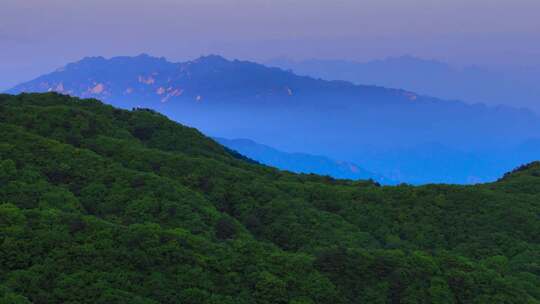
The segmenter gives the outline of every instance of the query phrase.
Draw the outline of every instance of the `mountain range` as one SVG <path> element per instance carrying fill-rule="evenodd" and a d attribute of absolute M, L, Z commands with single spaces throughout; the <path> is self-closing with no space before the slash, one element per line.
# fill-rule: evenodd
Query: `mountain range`
<path fill-rule="evenodd" d="M 359 164 L 365 169 L 393 180 L 412 183 L 470 183 L 494 180 L 509 169 L 538 157 L 521 148 L 526 143 L 537 142 L 540 132 L 540 119 L 532 111 L 502 106 L 490 106 L 438 99 L 404 90 L 367 85 L 358 85 L 344 81 L 330 81 L 297 75 L 292 72 L 251 62 L 227 59 L 213 55 L 182 63 L 172 63 L 163 58 L 142 55 L 135 57 L 89 57 L 10 89 L 9 93 L 52 91 L 87 98 L 98 98 L 121 108 L 150 108 L 166 114 L 177 121 L 193 126 L 212 136 L 227 138 L 248 138 L 285 152 L 298 152 L 329 157 Z"/>
<path fill-rule="evenodd" d="M 285 58 L 279 58 L 266 61 L 265 64 L 293 71 L 298 74 L 330 80 L 344 80 L 359 84 L 366 84 L 401 88 L 419 93 L 424 95 L 435 96 L 442 98 L 463 100 L 469 102 L 481 102 L 492 105 L 503 104 L 510 104 L 514 106 L 530 108 L 540 114 L 540 89 L 537 84 L 537 80 L 540 76 L 540 67 L 495 67 L 489 68 L 477 66 L 456 67 L 440 61 L 423 59 L 412 56 L 402 56 L 364 62 L 360 62 L 344 60 L 330 60 L 314 59 L 297 61 Z"/>
<path fill-rule="evenodd" d="M 298 173 L 325 175 L 340 179 L 361 180 L 371 179 L 381 184 L 389 185 L 390 184 L 396 184 L 396 182 L 366 170 L 359 165 L 350 162 L 333 160 L 327 157 L 307 154 L 305 153 L 287 153 L 253 141 L 248 139 L 235 139 L 213 138 L 219 143 L 251 159 L 256 160 L 261 163 L 267 165 L 280 169 Z"/>

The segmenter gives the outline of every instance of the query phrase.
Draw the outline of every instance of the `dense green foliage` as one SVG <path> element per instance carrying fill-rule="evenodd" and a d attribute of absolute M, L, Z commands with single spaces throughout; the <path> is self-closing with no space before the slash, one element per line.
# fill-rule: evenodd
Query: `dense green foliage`
<path fill-rule="evenodd" d="M 540 164 L 534 163 L 510 173 L 496 183 L 471 186 L 440 185 L 383 187 L 368 181 L 346 181 L 311 175 L 297 175 L 262 166 L 245 160 L 194 130 L 180 125 L 150 110 L 121 111 L 94 100 L 81 100 L 55 94 L 23 94 L 18 96 L 0 95 L 0 303 L 414 303 L 540 303 Z"/>

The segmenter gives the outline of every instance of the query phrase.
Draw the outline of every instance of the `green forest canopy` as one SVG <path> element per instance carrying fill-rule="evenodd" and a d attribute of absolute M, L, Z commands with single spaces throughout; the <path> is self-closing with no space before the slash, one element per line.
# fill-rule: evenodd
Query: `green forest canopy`
<path fill-rule="evenodd" d="M 468 186 L 440 185 L 382 187 L 370 181 L 335 180 L 329 177 L 294 174 L 259 165 L 221 146 L 194 129 L 180 125 L 149 109 L 120 110 L 93 100 L 82 100 L 52 93 L 42 94 L 0 95 L 0 303 L 378 303 L 540 303 L 540 163 L 531 163 L 515 170 L 494 183 Z"/>

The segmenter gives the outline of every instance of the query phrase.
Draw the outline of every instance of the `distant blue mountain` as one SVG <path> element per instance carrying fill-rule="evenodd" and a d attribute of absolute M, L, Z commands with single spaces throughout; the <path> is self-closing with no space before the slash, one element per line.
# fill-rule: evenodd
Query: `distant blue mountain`
<path fill-rule="evenodd" d="M 262 144 L 260 144 L 248 139 L 235 139 L 213 138 L 218 142 L 224 146 L 260 163 L 288 171 L 299 173 L 327 175 L 335 178 L 357 180 L 364 180 L 371 179 L 381 184 L 388 185 L 396 184 L 398 183 L 382 176 L 368 171 L 356 164 L 344 161 L 338 161 L 322 156 L 312 155 L 304 153 L 287 153 Z"/>
<path fill-rule="evenodd" d="M 365 62 L 356 62 L 344 60 L 313 60 L 295 61 L 284 58 L 271 60 L 265 63 L 269 65 L 291 70 L 298 74 L 321 78 L 328 80 L 344 80 L 359 84 L 365 84 L 401 88 L 425 95 L 435 96 L 448 99 L 456 99 L 474 102 L 482 102 L 490 104 L 511 104 L 516 106 L 532 108 L 540 114 L 540 88 L 537 84 L 540 74 L 540 67 L 518 68 L 504 68 L 492 69 L 475 66 L 463 68 L 456 68 L 445 63 L 433 60 L 426 60 L 410 56 L 403 56 Z"/>
<path fill-rule="evenodd" d="M 98 57 L 87 58 L 13 88 L 10 93 L 52 91 L 88 98 L 97 98 L 123 108 L 140 107 L 153 108 L 184 124 L 193 126 L 212 136 L 227 138 L 249 138 L 257 142 L 262 142 L 281 151 L 298 151 L 313 155 L 323 155 L 361 165 L 365 170 L 379 174 L 391 179 L 412 183 L 468 183 L 495 180 L 505 172 L 521 164 L 540 157 L 526 146 L 540 136 L 540 118 L 531 111 L 502 106 L 492 107 L 481 104 L 471 104 L 428 97 L 405 90 L 366 85 L 358 85 L 345 81 L 329 81 L 303 76 L 278 68 L 271 68 L 252 62 L 225 59 L 219 56 L 206 56 L 192 61 L 177 63 L 145 55 L 134 57 L 116 57 L 109 59 Z M 432 70 L 445 69 L 433 63 Z"/>

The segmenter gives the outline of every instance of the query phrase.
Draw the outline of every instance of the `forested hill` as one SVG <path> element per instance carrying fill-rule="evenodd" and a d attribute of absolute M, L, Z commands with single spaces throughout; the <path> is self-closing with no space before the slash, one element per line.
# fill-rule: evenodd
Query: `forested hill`
<path fill-rule="evenodd" d="M 508 174 L 495 183 L 471 186 L 436 185 L 383 187 L 368 181 L 346 181 L 311 175 L 298 175 L 255 164 L 224 148 L 195 130 L 178 124 L 151 110 L 119 110 L 95 100 L 81 100 L 52 93 L 42 94 L 0 95 L 0 303 L 355 303 L 540 303 L 540 164 L 532 163 Z"/>

